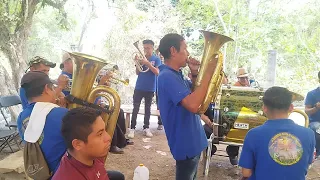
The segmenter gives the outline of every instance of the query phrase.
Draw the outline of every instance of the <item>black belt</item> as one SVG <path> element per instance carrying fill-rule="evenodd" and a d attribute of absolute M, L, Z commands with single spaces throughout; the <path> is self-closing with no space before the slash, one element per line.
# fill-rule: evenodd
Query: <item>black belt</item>
<path fill-rule="evenodd" d="M 108 105 L 104 108 L 96 104 L 92 103 L 90 103 L 88 102 L 73 96 L 73 95 L 70 94 L 65 97 L 65 99 L 71 103 L 73 103 L 88 107 L 95 109 L 97 109 L 101 111 L 109 114 L 113 112 L 114 109 L 109 109 L 109 106 Z"/>

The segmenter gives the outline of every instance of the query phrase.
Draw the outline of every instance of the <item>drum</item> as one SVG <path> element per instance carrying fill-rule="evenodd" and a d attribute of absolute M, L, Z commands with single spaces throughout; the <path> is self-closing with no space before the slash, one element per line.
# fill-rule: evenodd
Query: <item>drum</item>
<path fill-rule="evenodd" d="M 267 119 L 262 110 L 263 102 L 262 100 L 264 92 L 262 89 L 247 87 L 226 86 L 222 86 L 221 94 L 218 96 L 214 112 L 215 112 L 214 116 L 215 122 L 219 124 L 218 131 L 218 140 L 220 141 L 234 143 L 239 144 L 243 144 L 244 139 L 247 133 L 250 129 L 254 128 L 263 124 Z M 290 114 L 289 118 L 294 120 L 298 124 L 303 126 L 308 127 L 308 117 L 303 111 L 295 110 Z M 297 96 L 296 92 L 294 95 Z M 300 96 L 299 100 L 302 98 Z"/>

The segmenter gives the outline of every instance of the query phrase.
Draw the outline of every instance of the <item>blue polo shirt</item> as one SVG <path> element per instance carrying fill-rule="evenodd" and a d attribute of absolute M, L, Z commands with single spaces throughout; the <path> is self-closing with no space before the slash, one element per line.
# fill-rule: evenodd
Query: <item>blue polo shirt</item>
<path fill-rule="evenodd" d="M 156 80 L 157 76 L 150 70 L 149 71 L 142 73 L 140 72 L 137 79 L 135 89 L 138 90 L 144 91 L 155 92 L 156 90 Z M 160 66 L 161 62 L 161 61 L 158 56 L 152 55 L 149 59 L 149 60 L 154 67 L 156 67 Z M 145 65 L 144 64 L 143 67 L 144 70 L 148 68 Z"/>
<path fill-rule="evenodd" d="M 320 89 L 319 87 L 307 93 L 307 95 L 305 101 L 305 105 L 312 105 L 310 106 L 315 107 L 316 103 L 319 102 L 320 102 Z M 311 115 L 309 115 L 309 121 L 312 122 L 320 122 L 320 110 L 315 113 Z"/>
<path fill-rule="evenodd" d="M 247 133 L 242 150 L 239 165 L 244 168 L 251 169 L 253 173 L 249 180 L 305 180 L 309 165 L 312 163 L 314 154 L 315 142 L 314 132 L 310 129 L 298 125 L 289 119 L 279 119 L 275 120 L 269 120 L 260 126 L 252 129 Z"/>
<path fill-rule="evenodd" d="M 184 160 L 201 154 L 201 153 L 207 146 L 207 139 L 203 128 L 201 123 L 200 116 L 189 111 L 181 105 L 181 101 L 187 96 L 191 93 L 190 87 L 190 83 L 184 79 L 181 71 L 177 71 L 163 64 L 160 69 L 160 73 L 158 77 L 158 90 L 159 106 L 161 118 L 163 123 L 166 135 L 171 152 L 175 160 Z"/>
<path fill-rule="evenodd" d="M 22 108 L 25 109 L 29 103 L 27 97 L 26 98 L 26 93 L 24 89 L 24 88 L 21 87 L 19 91 L 19 94 L 21 101 Z"/>
<path fill-rule="evenodd" d="M 63 138 L 61 134 L 61 130 L 62 120 L 63 116 L 68 112 L 68 109 L 60 107 L 52 108 L 51 112 L 47 116 L 42 136 L 43 140 L 40 143 L 40 147 L 46 160 L 49 167 L 50 171 L 55 172 L 58 168 L 62 157 L 66 151 L 66 146 Z M 18 117 L 17 122 L 18 131 L 20 136 L 23 141 L 24 139 L 24 133 L 32 111 L 35 104 L 36 103 L 32 103 L 27 105 L 27 107 L 22 111 Z"/>
<path fill-rule="evenodd" d="M 72 83 L 72 74 L 71 74 L 67 72 L 62 71 L 62 73 L 60 74 L 67 75 L 69 79 L 69 81 L 67 87 L 67 88 L 62 91 L 64 94 L 66 96 L 70 94 Z"/>

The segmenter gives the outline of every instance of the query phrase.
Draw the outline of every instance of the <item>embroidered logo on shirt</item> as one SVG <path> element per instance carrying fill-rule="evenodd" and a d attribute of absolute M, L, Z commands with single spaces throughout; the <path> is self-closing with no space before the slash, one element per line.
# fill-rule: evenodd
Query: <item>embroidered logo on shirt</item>
<path fill-rule="evenodd" d="M 274 136 L 269 142 L 268 148 L 271 158 L 276 162 L 281 165 L 287 166 L 295 164 L 301 159 L 303 152 L 303 148 L 299 139 L 295 136 L 289 133 L 285 132 L 283 133 L 279 133 Z"/>
<path fill-rule="evenodd" d="M 96 174 L 96 175 L 99 180 L 100 176 L 100 174 L 99 170 Z"/>

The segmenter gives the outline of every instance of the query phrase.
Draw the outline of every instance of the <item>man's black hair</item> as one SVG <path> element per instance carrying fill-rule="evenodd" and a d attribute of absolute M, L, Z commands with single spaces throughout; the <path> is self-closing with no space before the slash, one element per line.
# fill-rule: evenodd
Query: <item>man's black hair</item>
<path fill-rule="evenodd" d="M 49 84 L 42 85 L 34 87 L 26 88 L 24 88 L 27 99 L 30 100 L 35 97 L 38 97 L 42 95 L 46 85 L 48 85 L 48 88 L 53 89 L 53 83 L 49 83 Z"/>
<path fill-rule="evenodd" d="M 283 110 L 287 111 L 289 108 L 292 102 L 292 94 L 288 89 L 281 87 L 274 86 L 266 90 L 263 97 L 263 102 L 266 107 L 271 110 Z"/>
<path fill-rule="evenodd" d="M 35 97 L 41 96 L 44 90 L 46 85 L 51 89 L 53 88 L 53 83 L 50 79 L 48 75 L 43 72 L 39 71 L 32 71 L 34 72 L 29 72 L 24 75 L 21 80 L 21 86 L 25 91 L 26 96 L 28 100 L 30 100 Z"/>
<path fill-rule="evenodd" d="M 150 45 L 154 46 L 154 42 L 152 40 L 146 39 L 148 40 L 144 40 L 143 43 L 144 44 L 152 44 Z"/>
<path fill-rule="evenodd" d="M 97 117 L 101 115 L 101 111 L 92 108 L 86 107 L 81 107 L 72 109 L 63 117 L 61 132 L 64 139 L 66 145 L 68 149 L 73 150 L 72 142 L 75 138 L 76 139 L 83 141 L 87 144 L 88 137 L 89 135 L 92 131 L 92 124 L 96 121 Z"/>
<path fill-rule="evenodd" d="M 165 60 L 170 58 L 171 56 L 170 48 L 173 47 L 179 52 L 180 50 L 180 42 L 186 40 L 180 35 L 175 33 L 171 33 L 166 35 L 160 40 L 159 49 L 159 50 L 161 54 L 164 58 Z"/>

